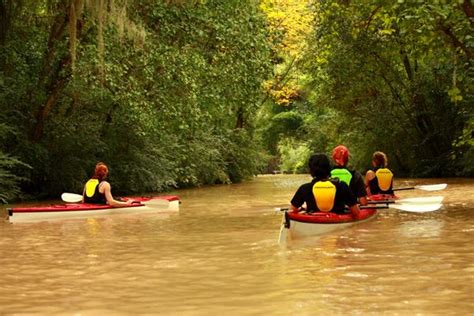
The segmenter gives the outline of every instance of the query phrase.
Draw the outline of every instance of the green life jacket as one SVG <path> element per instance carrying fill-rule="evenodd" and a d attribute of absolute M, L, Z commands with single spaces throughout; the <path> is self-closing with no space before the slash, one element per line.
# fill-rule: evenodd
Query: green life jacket
<path fill-rule="evenodd" d="M 345 183 L 349 186 L 352 178 L 352 174 L 348 169 L 344 168 L 336 168 L 331 171 L 331 177 L 334 178 L 339 178 L 339 180 Z"/>

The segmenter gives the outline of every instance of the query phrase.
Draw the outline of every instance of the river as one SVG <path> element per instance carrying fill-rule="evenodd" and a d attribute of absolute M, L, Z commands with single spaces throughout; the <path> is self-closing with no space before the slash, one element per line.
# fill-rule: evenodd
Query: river
<path fill-rule="evenodd" d="M 293 241 L 285 245 L 277 245 L 281 216 L 273 209 L 286 205 L 299 185 L 310 179 L 307 175 L 265 175 L 241 184 L 213 186 L 170 192 L 181 196 L 182 202 L 179 212 L 139 215 L 112 215 L 108 217 L 19 224 L 0 222 L 0 314 L 127 315 L 131 314 L 176 315 L 461 315 L 474 314 L 474 179 L 397 179 L 396 186 L 448 182 L 448 189 L 436 192 L 426 192 L 419 190 L 399 191 L 401 198 L 442 194 L 445 198 L 442 210 L 425 214 L 409 213 L 392 209 L 382 210 L 374 220 L 322 236 Z"/>

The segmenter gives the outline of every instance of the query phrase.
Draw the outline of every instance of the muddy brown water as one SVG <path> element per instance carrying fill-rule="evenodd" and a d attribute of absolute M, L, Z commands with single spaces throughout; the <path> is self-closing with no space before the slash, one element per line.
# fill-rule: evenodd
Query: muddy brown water
<path fill-rule="evenodd" d="M 409 213 L 391 209 L 381 211 L 376 219 L 319 237 L 297 240 L 283 246 L 277 244 L 281 216 L 273 208 L 287 205 L 297 187 L 309 179 L 307 175 L 265 175 L 242 184 L 215 186 L 171 192 L 180 196 L 182 201 L 180 212 L 132 215 L 113 215 L 96 218 L 18 224 L 0 223 L 0 314 L 126 315 L 131 314 L 176 315 L 474 315 L 474 179 L 397 179 L 396 186 L 448 182 L 448 189 L 436 192 L 426 192 L 418 190 L 399 191 L 400 197 L 443 195 L 445 199 L 441 210 L 423 214 Z"/>

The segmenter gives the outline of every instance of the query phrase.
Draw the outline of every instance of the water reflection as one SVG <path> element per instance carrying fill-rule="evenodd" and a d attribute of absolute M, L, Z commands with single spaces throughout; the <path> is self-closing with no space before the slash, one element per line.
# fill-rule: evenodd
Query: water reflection
<path fill-rule="evenodd" d="M 443 226 L 443 222 L 441 220 L 431 219 L 425 219 L 421 220 L 414 220 L 400 223 L 399 230 L 400 234 L 406 237 L 439 237 L 442 231 Z"/>

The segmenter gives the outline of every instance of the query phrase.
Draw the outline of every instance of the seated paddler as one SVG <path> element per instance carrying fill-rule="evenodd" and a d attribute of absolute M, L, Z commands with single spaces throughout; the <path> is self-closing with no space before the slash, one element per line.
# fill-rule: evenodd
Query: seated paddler
<path fill-rule="evenodd" d="M 313 178 L 311 182 L 301 185 L 291 200 L 291 207 L 293 212 L 299 212 L 304 211 L 308 213 L 317 212 L 333 212 L 339 214 L 345 214 L 348 207 L 354 218 L 359 218 L 360 211 L 357 203 L 357 199 L 351 191 L 348 185 L 337 178 L 330 179 L 331 167 L 329 159 L 325 154 L 313 154 L 309 160 L 308 165 L 311 175 Z"/>
<path fill-rule="evenodd" d="M 372 160 L 372 166 L 373 168 L 366 173 L 366 187 L 368 196 L 375 195 L 394 195 L 393 186 L 393 180 L 394 176 L 391 170 L 387 168 L 388 160 L 386 154 L 377 150 L 373 155 Z"/>
<path fill-rule="evenodd" d="M 102 162 L 96 163 L 94 174 L 86 183 L 84 187 L 83 194 L 83 203 L 97 204 L 107 204 L 113 207 L 121 207 L 126 206 L 132 204 L 131 200 L 124 202 L 115 200 L 111 192 L 111 185 L 106 179 L 109 173 L 107 165 Z"/>
<path fill-rule="evenodd" d="M 360 173 L 356 170 L 349 167 L 348 164 L 350 153 L 346 146 L 340 145 L 333 149 L 332 156 L 334 164 L 333 168 L 331 172 L 331 178 L 339 178 L 339 180 L 348 184 L 351 191 L 357 198 L 360 205 L 366 205 L 368 204 L 366 196 L 367 196 L 366 188 L 364 179 Z"/>

